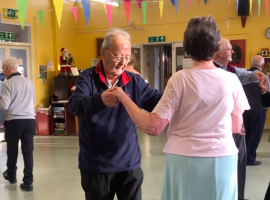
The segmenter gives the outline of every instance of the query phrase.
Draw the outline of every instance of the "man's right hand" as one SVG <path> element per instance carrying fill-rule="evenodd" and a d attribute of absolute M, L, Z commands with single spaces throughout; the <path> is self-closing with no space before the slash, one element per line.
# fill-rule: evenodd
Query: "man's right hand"
<path fill-rule="evenodd" d="M 265 93 L 267 89 L 267 80 L 265 79 L 263 79 L 259 81 L 259 86 L 261 87 L 262 93 Z"/>
<path fill-rule="evenodd" d="M 119 103 L 117 98 L 115 94 L 112 91 L 116 88 L 111 87 L 113 88 L 110 88 L 104 91 L 101 95 L 101 99 L 104 105 L 106 105 L 108 107 L 113 107 L 117 105 Z"/>
<path fill-rule="evenodd" d="M 263 80 L 265 80 L 265 74 L 262 72 L 258 70 L 256 70 L 255 73 L 256 78 L 260 81 Z"/>

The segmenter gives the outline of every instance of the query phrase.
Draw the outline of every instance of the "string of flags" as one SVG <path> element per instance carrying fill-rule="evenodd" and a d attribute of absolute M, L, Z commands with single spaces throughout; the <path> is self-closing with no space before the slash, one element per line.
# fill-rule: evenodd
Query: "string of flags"
<path fill-rule="evenodd" d="M 136 2 L 131 2 L 131 0 L 123 0 L 123 2 L 120 2 L 120 0 L 116 0 L 118 3 L 118 7 L 120 10 L 120 4 L 124 4 L 126 19 L 128 25 L 130 12 L 131 3 L 136 3 L 141 10 L 142 8 L 143 18 L 143 24 L 147 24 L 146 23 L 147 3 L 149 2 L 153 3 L 154 2 L 158 2 L 159 4 L 160 18 L 162 21 L 164 2 L 164 0 L 150 1 L 136 0 Z M 28 1 L 29 0 L 16 0 L 18 9 L 18 13 L 17 13 L 22 29 L 24 28 L 24 23 L 26 12 Z M 53 4 L 55 9 L 56 16 L 58 24 L 58 28 L 60 28 L 61 24 L 63 9 L 64 0 L 53 0 Z M 90 17 L 90 7 L 91 3 L 90 0 L 81 0 L 85 19 L 87 28 L 88 28 L 88 25 Z M 103 3 L 104 7 L 108 20 L 109 25 L 111 28 L 111 22 L 113 6 L 109 4 Z M 41 24 L 43 27 L 44 21 L 44 11 L 37 11 L 37 14 Z M 77 23 L 77 7 L 72 7 L 71 10 L 73 14 L 75 20 Z M 178 0 L 171 0 L 172 5 L 175 7 L 175 12 L 177 15 L 177 12 Z M 257 0 L 258 2 L 258 16 L 260 16 L 261 0 Z M 250 8 L 250 13 L 252 16 L 252 0 L 249 0 L 250 5 L 249 10 Z M 268 0 L 264 0 L 266 1 L 266 14 L 268 18 Z M 187 0 L 188 8 L 190 11 L 190 0 Z M 238 11 L 239 0 L 237 0 L 237 9 Z M 197 3 L 199 7 L 199 0 L 197 0 Z M 205 5 L 207 2 L 207 0 L 204 0 Z M 0 16 L 0 21 L 1 19 L 1 14 Z M 230 4 L 230 0 L 228 0 L 229 2 Z"/>

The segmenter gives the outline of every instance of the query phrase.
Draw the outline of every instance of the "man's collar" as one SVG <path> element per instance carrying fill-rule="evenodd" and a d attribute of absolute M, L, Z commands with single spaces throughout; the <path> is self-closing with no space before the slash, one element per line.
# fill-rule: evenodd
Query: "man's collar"
<path fill-rule="evenodd" d="M 258 67 L 254 66 L 251 67 L 257 68 L 259 71 L 262 71 L 262 69 Z"/>
<path fill-rule="evenodd" d="M 222 64 L 215 61 L 213 61 L 213 62 L 215 66 L 220 68 L 225 69 L 228 67 L 223 65 Z"/>
<path fill-rule="evenodd" d="M 12 73 L 9 77 L 8 79 L 12 78 L 14 76 L 20 76 L 22 75 L 18 72 L 14 72 L 16 73 Z"/>
<path fill-rule="evenodd" d="M 100 59 L 95 69 L 95 71 L 98 75 L 99 73 L 100 80 L 106 85 L 107 85 L 106 82 L 106 77 L 105 75 L 103 63 L 101 59 Z M 124 70 L 120 76 L 121 86 L 126 85 L 131 79 L 131 77 L 126 74 Z"/>

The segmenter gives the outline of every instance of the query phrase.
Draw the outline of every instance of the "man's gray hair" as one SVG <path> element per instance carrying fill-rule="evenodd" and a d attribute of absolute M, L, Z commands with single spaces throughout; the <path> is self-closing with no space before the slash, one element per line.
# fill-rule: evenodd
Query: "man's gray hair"
<path fill-rule="evenodd" d="M 117 28 L 112 28 L 111 30 L 107 32 L 105 36 L 103 41 L 102 46 L 103 47 L 109 48 L 112 41 L 112 38 L 115 36 L 122 36 L 124 37 L 130 42 L 131 39 L 129 33 L 124 30 L 125 29 Z"/>
<path fill-rule="evenodd" d="M 14 70 L 17 71 L 18 69 L 19 64 L 18 66 L 18 60 L 16 58 L 12 57 L 8 58 L 7 58 L 3 60 L 2 64 L 2 68 L 4 68 L 8 66 L 10 67 L 10 70 Z"/>

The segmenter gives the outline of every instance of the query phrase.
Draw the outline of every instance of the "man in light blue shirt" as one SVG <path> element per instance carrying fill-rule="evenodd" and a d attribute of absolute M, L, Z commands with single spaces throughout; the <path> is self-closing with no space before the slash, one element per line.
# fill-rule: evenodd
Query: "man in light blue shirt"
<path fill-rule="evenodd" d="M 213 60 L 215 65 L 225 70 L 236 74 L 242 84 L 243 85 L 251 83 L 257 82 L 261 79 L 265 79 L 265 74 L 260 71 L 256 70 L 257 71 L 248 71 L 245 69 L 239 68 L 232 66 L 228 65 L 228 64 L 232 59 L 232 55 L 234 52 L 231 45 L 229 40 L 224 38 L 222 38 L 220 42 L 221 48 L 221 50 L 215 54 Z M 246 166 L 247 160 L 246 151 L 245 136 L 238 134 L 233 134 L 233 137 L 236 145 L 239 151 L 238 156 L 238 199 L 240 200 L 244 200 L 244 190 L 245 186 L 246 170 Z"/>
<path fill-rule="evenodd" d="M 221 68 L 227 71 L 227 67 L 228 63 L 232 60 L 232 57 L 231 57 L 234 52 L 231 45 L 229 40 L 224 38 L 222 38 L 220 43 L 222 48 L 221 49 L 218 53 L 215 54 L 214 59 L 213 59 L 215 64 L 219 65 L 220 67 Z M 235 71 L 235 73 L 238 77 L 243 86 L 244 85 L 251 83 L 258 82 L 258 80 L 265 77 L 264 73 L 258 70 L 251 72 L 252 71 L 247 71 L 246 69 L 234 67 Z"/>

